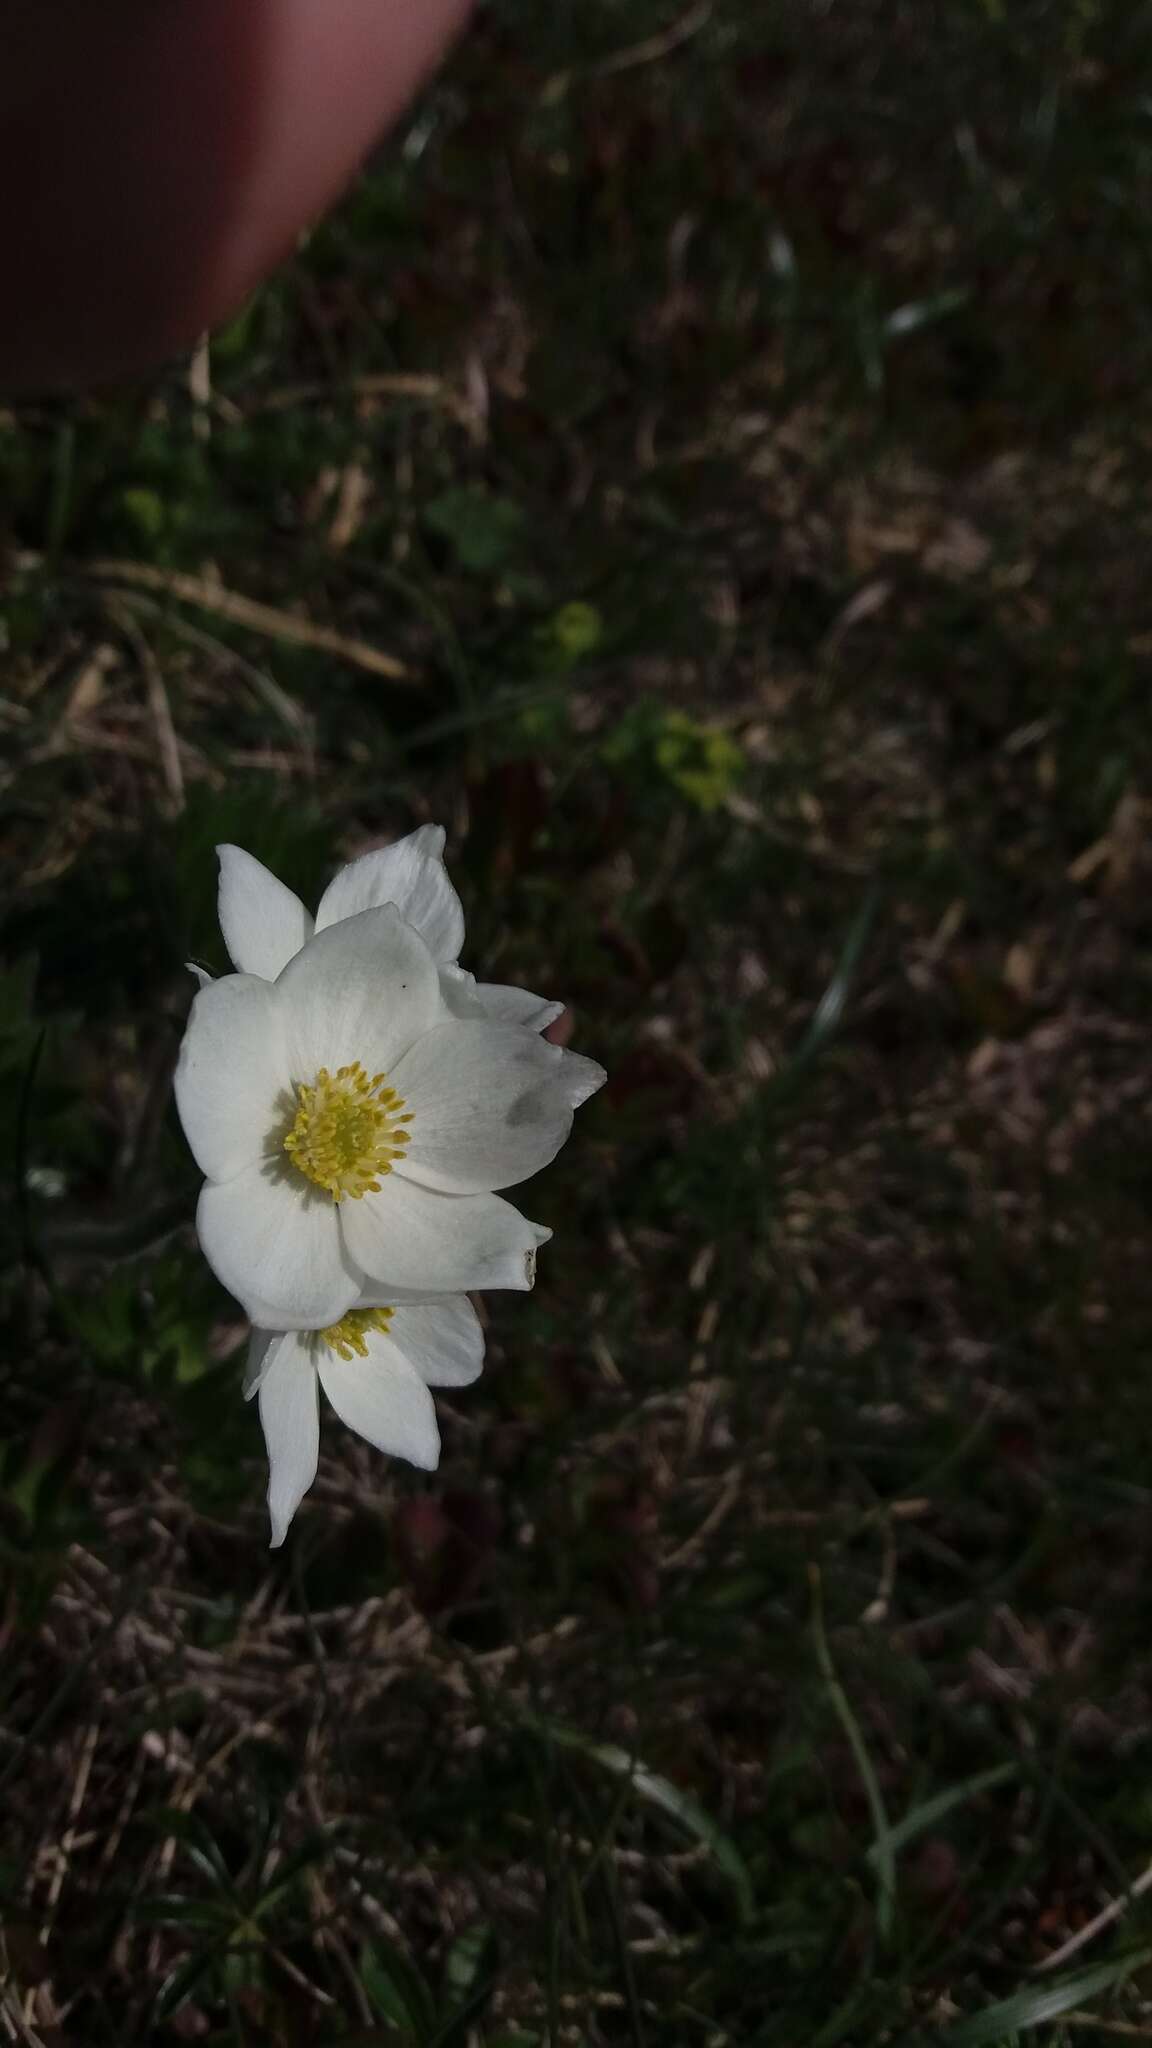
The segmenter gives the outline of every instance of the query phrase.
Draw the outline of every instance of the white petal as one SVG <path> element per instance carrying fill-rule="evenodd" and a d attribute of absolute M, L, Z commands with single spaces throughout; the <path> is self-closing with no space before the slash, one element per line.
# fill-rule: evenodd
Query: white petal
<path fill-rule="evenodd" d="M 281 1546 L 298 1505 L 314 1480 L 318 1460 L 319 1432 L 317 1376 L 307 1341 L 294 1335 L 278 1338 L 259 1389 L 259 1408 L 270 1464 L 268 1500 L 272 1528 L 271 1547 Z"/>
<path fill-rule="evenodd" d="M 220 862 L 218 917 L 228 952 L 237 970 L 273 981 L 294 953 L 312 936 L 313 919 L 299 898 L 255 858 L 239 847 L 225 844 L 216 848 Z"/>
<path fill-rule="evenodd" d="M 361 1278 L 344 1260 L 336 1206 L 329 1195 L 312 1189 L 294 1170 L 256 1165 L 224 1184 L 206 1184 L 197 1210 L 197 1227 L 203 1252 L 220 1281 L 239 1301 L 255 1325 L 276 1330 L 317 1330 L 339 1320 L 356 1301 Z"/>
<path fill-rule="evenodd" d="M 293 1102 L 280 998 L 274 985 L 250 975 L 228 975 L 202 989 L 194 999 L 179 1056 L 174 1082 L 177 1106 L 188 1141 L 200 1167 L 212 1179 L 225 1181 L 262 1158 L 272 1132 L 284 1119 Z"/>
<path fill-rule="evenodd" d="M 199 991 L 211 985 L 215 978 L 207 971 L 194 962 L 185 962 L 186 971 L 192 974 L 196 981 Z"/>
<path fill-rule="evenodd" d="M 449 880 L 442 859 L 445 835 L 442 827 L 428 825 L 387 847 L 364 855 L 338 872 L 321 899 L 317 914 L 317 931 L 368 908 L 395 903 L 405 920 L 418 931 L 437 961 L 455 961 L 464 941 L 464 919 L 459 897 Z"/>
<path fill-rule="evenodd" d="M 356 1303 L 357 1308 L 376 1307 L 421 1306 L 447 1298 L 440 1289 L 432 1287 L 407 1287 L 394 1282 L 382 1283 L 371 1279 L 361 1272 L 361 1290 Z"/>
<path fill-rule="evenodd" d="M 484 1020 L 488 1014 L 479 997 L 477 984 L 474 975 L 454 964 L 441 964 L 439 968 L 441 994 L 447 1008 L 455 1018 Z"/>
<path fill-rule="evenodd" d="M 343 1360 L 321 1343 L 316 1348 L 316 1368 L 325 1393 L 342 1422 L 381 1451 L 404 1458 L 425 1470 L 435 1470 L 439 1460 L 440 1441 L 432 1398 L 417 1372 L 386 1339 L 369 1339 L 369 1357 Z"/>
<path fill-rule="evenodd" d="M 513 1185 L 541 1169 L 554 1157 L 571 1129 L 573 1106 L 605 1078 L 594 1063 L 563 1052 L 531 1032 L 511 1025 L 452 1020 L 425 1034 L 398 1063 L 391 1077 L 412 1115 L 410 1146 L 394 1172 L 446 1194 L 471 1194 Z"/>
<path fill-rule="evenodd" d="M 427 1386 L 470 1386 L 484 1371 L 484 1326 L 466 1294 L 449 1294 L 448 1300 L 430 1300 L 419 1308 L 398 1307 L 382 1341 L 397 1347 Z"/>
<path fill-rule="evenodd" d="M 457 1297 L 444 1295 L 442 1291 L 428 1287 L 405 1287 L 394 1282 L 382 1283 L 361 1273 L 361 1291 L 356 1304 L 356 1308 L 379 1307 L 394 1307 L 398 1304 L 409 1306 L 424 1306 L 430 1303 L 437 1303 Z"/>
<path fill-rule="evenodd" d="M 437 969 L 425 944 L 392 905 L 362 911 L 322 930 L 287 964 L 276 985 L 283 999 L 290 1061 L 299 1080 L 310 1081 L 322 1065 L 334 1072 L 341 1065 L 359 1060 L 368 1075 L 381 1070 L 389 1073 L 405 1051 L 443 1016 Z"/>
<path fill-rule="evenodd" d="M 253 1328 L 250 1337 L 242 1389 L 244 1400 L 250 1400 L 257 1392 L 270 1362 L 270 1355 L 274 1346 L 280 1341 L 281 1334 L 267 1329 Z"/>
<path fill-rule="evenodd" d="M 604 1085 L 608 1077 L 605 1069 L 597 1062 L 583 1055 L 564 1050 L 561 1075 L 572 1109 L 578 1108 Z"/>
<path fill-rule="evenodd" d="M 429 1386 L 465 1387 L 475 1381 L 482 1371 L 485 1343 L 483 1327 L 467 1296 L 456 1296 L 418 1306 L 396 1306 L 385 1341 L 392 1344 Z"/>
<path fill-rule="evenodd" d="M 526 1291 L 534 1282 L 536 1248 L 550 1238 L 552 1232 L 528 1221 L 508 1203 L 492 1194 L 451 1198 L 391 1174 L 383 1182 L 380 1192 L 340 1204 L 340 1226 L 349 1260 L 384 1290 L 394 1286 L 399 1293 L 459 1293 L 470 1289 L 503 1288 Z"/>
<path fill-rule="evenodd" d="M 530 992 L 511 985 L 477 983 L 477 994 L 487 1013 L 494 1019 L 541 1033 L 564 1012 L 564 1002 L 550 1002 Z"/>
<path fill-rule="evenodd" d="M 454 1017 L 472 1017 L 514 1024 L 542 1033 L 565 1010 L 563 1002 L 549 1002 L 529 992 L 510 985 L 477 983 L 473 975 L 457 966 L 441 966 L 441 992 Z"/>

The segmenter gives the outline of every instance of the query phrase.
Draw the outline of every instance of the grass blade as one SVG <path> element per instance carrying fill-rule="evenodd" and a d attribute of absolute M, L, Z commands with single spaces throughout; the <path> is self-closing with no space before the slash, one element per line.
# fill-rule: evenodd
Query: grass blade
<path fill-rule="evenodd" d="M 733 1886 L 741 1921 L 746 1924 L 753 1917 L 754 1897 L 750 1871 L 735 1844 L 691 1796 L 614 1744 L 598 1743 L 573 1728 L 535 1717 L 525 1717 L 526 1724 L 546 1741 L 580 1753 L 626 1783 L 639 1799 L 660 1811 L 707 1848 L 717 1866 Z"/>
<path fill-rule="evenodd" d="M 955 1808 L 977 1797 L 983 1792 L 1019 1776 L 1019 1766 L 1013 1762 L 1007 1762 L 978 1773 L 915 1807 L 899 1822 L 889 1829 L 887 1840 L 892 1853 L 896 1854 Z M 877 1867 L 879 1844 L 875 1843 L 867 1851 L 866 1860 L 873 1868 Z"/>
<path fill-rule="evenodd" d="M 871 1814 L 875 1840 L 868 1855 L 878 1882 L 877 1929 L 882 1941 L 887 1942 L 891 1937 L 896 1897 L 895 1845 L 882 1794 L 859 1725 L 833 1665 L 824 1626 L 821 1582 L 817 1568 L 809 1570 L 812 1593 L 812 1630 L 817 1664 L 826 1687 L 830 1703 L 843 1729 L 853 1755 Z"/>
<path fill-rule="evenodd" d="M 1078 2008 L 1085 2000 L 1118 1986 L 1134 1969 L 1152 1961 L 1152 1949 L 1146 1948 L 1052 1983 L 1025 1989 L 964 2020 L 941 2037 L 941 2048 L 998 2048 L 1009 2034 L 1034 2028 Z"/>
<path fill-rule="evenodd" d="M 856 972 L 869 938 L 880 900 L 880 891 L 874 884 L 867 892 L 846 936 L 832 976 L 814 1012 L 811 1023 L 795 1055 L 795 1064 L 803 1065 L 816 1058 L 838 1030 L 846 1010 Z"/>

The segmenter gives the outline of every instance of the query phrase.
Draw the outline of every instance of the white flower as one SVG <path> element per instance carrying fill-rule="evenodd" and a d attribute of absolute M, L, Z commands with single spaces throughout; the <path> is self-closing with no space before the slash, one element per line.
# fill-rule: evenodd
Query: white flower
<path fill-rule="evenodd" d="M 552 1233 L 528 1221 L 496 1193 L 540 1170 L 564 1143 L 576 1107 L 606 1078 L 597 1064 L 549 1044 L 538 1034 L 549 1007 L 524 991 L 479 987 L 456 965 L 463 917 L 439 856 L 443 835 L 429 828 L 343 869 L 326 891 L 315 924 L 293 894 L 238 848 L 222 849 L 221 921 L 237 973 L 204 985 L 194 1001 L 176 1072 L 176 1100 L 190 1146 L 207 1179 L 196 1216 L 201 1244 L 218 1277 L 262 1329 L 319 1331 L 336 1324 L 369 1292 L 391 1304 L 486 1287 L 531 1287 L 536 1249 Z"/>
<path fill-rule="evenodd" d="M 340 1419 L 379 1449 L 431 1471 L 438 1464 L 440 1443 L 430 1386 L 463 1387 L 478 1378 L 483 1364 L 484 1340 L 479 1320 L 467 1298 L 459 1297 L 415 1305 L 375 1306 L 365 1300 L 334 1326 L 314 1333 L 253 1331 L 245 1388 L 246 1397 L 257 1394 L 270 1465 L 268 1499 L 274 1548 L 282 1544 L 297 1507 L 316 1476 L 319 1440 L 318 1392 L 321 1387 Z"/>
<path fill-rule="evenodd" d="M 369 853 L 340 870 L 323 895 L 314 921 L 302 902 L 254 857 L 234 845 L 220 845 L 219 917 L 225 943 L 236 970 L 272 980 L 315 932 L 363 910 L 392 903 L 425 941 L 438 967 L 444 999 L 456 1015 L 487 1015 L 541 1032 L 562 1013 L 564 1006 L 511 986 L 479 983 L 457 964 L 464 937 L 463 909 L 443 863 L 445 828 L 428 825 L 381 850 Z"/>

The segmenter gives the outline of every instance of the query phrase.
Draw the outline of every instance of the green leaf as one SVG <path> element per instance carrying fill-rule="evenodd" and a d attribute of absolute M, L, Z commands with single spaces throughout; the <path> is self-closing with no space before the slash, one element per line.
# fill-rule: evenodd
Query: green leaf
<path fill-rule="evenodd" d="M 742 750 L 725 730 L 646 697 L 631 705 L 600 740 L 600 751 L 611 766 L 647 766 L 668 782 L 683 797 L 707 814 L 725 800 L 746 768 Z"/>
<path fill-rule="evenodd" d="M 164 1837 L 175 1839 L 201 1874 L 228 1896 L 235 1897 L 232 1877 L 222 1850 L 207 1825 L 197 1815 L 171 1806 L 155 1809 L 148 1817 L 148 1824 Z"/>
<path fill-rule="evenodd" d="M 563 673 L 599 647 L 603 638 L 604 626 L 601 612 L 594 606 L 581 601 L 572 601 L 561 606 L 536 630 L 535 643 L 541 665 L 546 671 Z"/>
<path fill-rule="evenodd" d="M 445 1962 L 443 2004 L 443 2023 L 429 2048 L 466 2048 L 466 2043 L 474 2038 L 473 2025 L 491 1997 L 497 1973 L 498 1951 L 495 1933 L 487 1922 L 479 1922 L 459 1937 L 450 1950 Z"/>
<path fill-rule="evenodd" d="M 154 542 L 163 534 L 168 522 L 167 508 L 164 500 L 158 492 L 145 486 L 129 486 L 121 492 L 119 501 L 121 511 L 139 539 L 145 543 Z"/>
<path fill-rule="evenodd" d="M 381 2017 L 399 2031 L 401 2038 L 419 2044 L 433 2031 L 436 2021 L 434 2002 L 429 1988 L 411 1962 L 397 1949 L 376 1938 L 365 1942 L 360 1952 L 359 1969 L 361 1983 L 369 1999 Z"/>
<path fill-rule="evenodd" d="M 655 761 L 676 788 L 702 811 L 711 811 L 724 801 L 744 769 L 744 756 L 738 744 L 721 728 L 697 721 L 676 710 L 664 713 L 663 727 L 656 740 Z"/>
<path fill-rule="evenodd" d="M 186 1959 L 174 1968 L 162 1982 L 153 2005 L 153 2016 L 157 2021 L 169 2019 L 178 2012 L 211 1966 L 213 1959 L 211 1951 L 202 1951 Z"/>
<path fill-rule="evenodd" d="M 524 524 L 523 510 L 514 502 L 474 487 L 453 487 L 424 506 L 424 523 L 449 544 L 461 568 L 479 575 L 493 574 L 507 565 L 517 553 Z"/>
<path fill-rule="evenodd" d="M 1051 1982 L 1029 1987 L 964 2020 L 940 2037 L 940 2048 L 1000 2048 L 1010 2034 L 1034 2028 L 1082 2006 L 1083 2002 L 1119 1985 L 1134 1969 L 1152 1961 L 1152 1947 Z"/>
<path fill-rule="evenodd" d="M 301 1886 L 301 1880 L 329 1853 L 330 1839 L 328 1833 L 317 1836 L 276 1867 L 273 1878 L 250 1910 L 254 1926 L 277 1909 Z"/>
<path fill-rule="evenodd" d="M 480 1922 L 459 1937 L 450 1950 L 446 1959 L 444 1977 L 446 1998 L 452 2011 L 471 1998 L 481 1977 L 490 1974 L 494 1943 L 493 1930 L 487 1922 Z"/>
<path fill-rule="evenodd" d="M 213 1939 L 223 1939 L 233 1923 L 232 1910 L 219 1900 L 203 1900 L 187 1893 L 162 1893 L 140 1900 L 132 1909 L 133 1923 L 138 1926 L 195 1929 L 208 1932 Z"/>
<path fill-rule="evenodd" d="M 59 1403 L 42 1416 L 29 1445 L 0 1438 L 0 1495 L 17 1511 L 29 1532 L 35 1531 L 40 1538 L 64 1537 L 74 1507 L 69 1484 L 80 1456 L 84 1431 L 84 1413 L 79 1403 Z"/>
<path fill-rule="evenodd" d="M 241 360 L 248 351 L 253 340 L 258 318 L 262 308 L 262 294 L 256 293 L 246 301 L 237 314 L 214 333 L 212 340 L 212 354 L 214 363 L 230 364 Z"/>

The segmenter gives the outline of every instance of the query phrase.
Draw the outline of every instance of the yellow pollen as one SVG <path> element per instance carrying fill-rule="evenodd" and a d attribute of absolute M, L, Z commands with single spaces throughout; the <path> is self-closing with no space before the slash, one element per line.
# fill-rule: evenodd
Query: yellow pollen
<path fill-rule="evenodd" d="M 351 1310 L 338 1322 L 320 1331 L 321 1340 L 343 1360 L 350 1361 L 353 1356 L 367 1357 L 366 1337 L 371 1331 L 387 1332 L 394 1311 L 390 1306 L 375 1309 Z"/>
<path fill-rule="evenodd" d="M 313 1085 L 296 1084 L 296 1119 L 283 1141 L 283 1150 L 301 1173 L 332 1195 L 337 1204 L 347 1196 L 356 1199 L 380 1189 L 382 1176 L 387 1175 L 410 1141 L 411 1114 L 402 1114 L 405 1103 L 380 1072 L 368 1078 L 359 1061 L 340 1067 L 334 1075 L 321 1067 Z"/>

